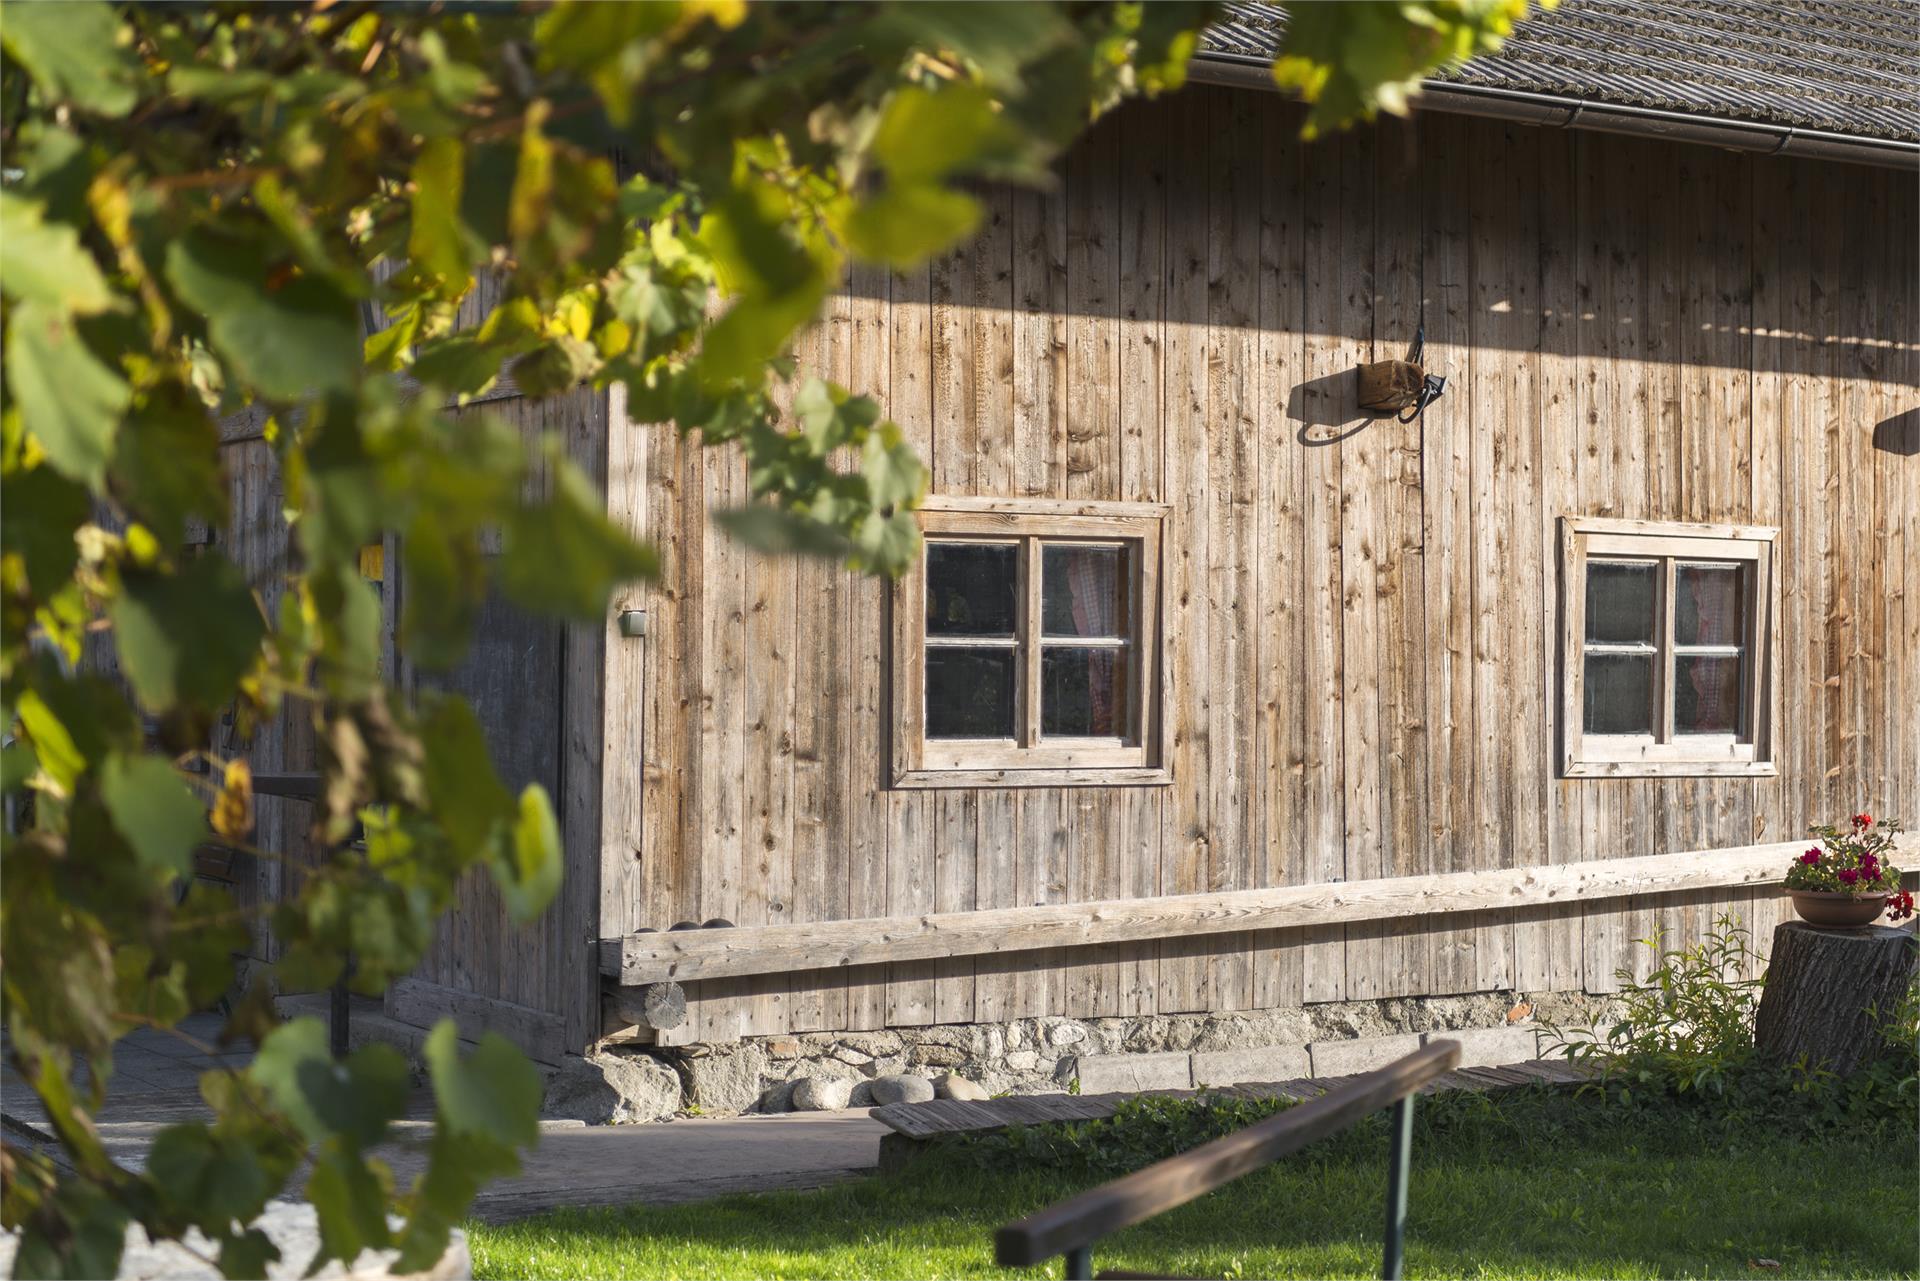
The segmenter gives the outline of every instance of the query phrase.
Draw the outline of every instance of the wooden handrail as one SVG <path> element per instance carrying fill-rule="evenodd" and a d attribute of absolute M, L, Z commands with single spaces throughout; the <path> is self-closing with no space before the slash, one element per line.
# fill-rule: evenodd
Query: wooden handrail
<path fill-rule="evenodd" d="M 1244 1129 L 1072 1197 L 997 1231 L 996 1260 L 1001 1266 L 1031 1266 L 1057 1255 L 1086 1250 L 1101 1238 L 1189 1202 L 1225 1184 L 1345 1128 L 1367 1114 L 1397 1103 L 1458 1064 L 1462 1051 L 1457 1041 L 1440 1040 L 1318 1097 Z"/>
<path fill-rule="evenodd" d="M 322 775 L 316 772 L 306 773 L 266 773 L 253 775 L 252 789 L 256 795 L 296 799 L 314 800 L 322 796 L 323 784 Z"/>
<path fill-rule="evenodd" d="M 1778 882 L 1806 842 L 1793 842 L 1570 863 L 1141 898 L 709 930 L 647 932 L 600 940 L 600 972 L 622 985 L 702 980 L 1062 947 L 1361 922 L 1380 919 L 1575 903 L 1611 897 L 1747 887 Z"/>

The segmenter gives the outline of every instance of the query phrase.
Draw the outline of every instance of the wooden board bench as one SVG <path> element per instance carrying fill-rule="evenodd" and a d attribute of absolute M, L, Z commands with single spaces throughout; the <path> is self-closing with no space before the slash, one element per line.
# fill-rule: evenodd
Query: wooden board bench
<path fill-rule="evenodd" d="M 1083 1095 L 1062 1094 L 1015 1096 L 977 1101 L 941 1099 L 917 1103 L 895 1103 L 873 1109 L 871 1115 L 908 1139 L 925 1140 L 949 1134 L 997 1130 L 1016 1126 L 1101 1119 L 1114 1115 L 1122 1102 L 1149 1097 L 1183 1098 L 1200 1096 L 1270 1098 L 1274 1097 L 1307 1098 L 1321 1092 L 1321 1087 L 1312 1081 L 1300 1080 L 1272 1084 Z"/>
<path fill-rule="evenodd" d="M 896 1103 L 875 1108 L 869 1113 L 893 1131 L 882 1139 L 882 1168 L 892 1168 L 927 1142 L 949 1135 L 990 1132 L 1014 1127 L 1098 1120 L 1113 1116 L 1123 1102 L 1149 1097 L 1176 1098 L 1311 1099 L 1354 1078 L 1346 1076 L 1192 1089 L 1085 1095 L 1062 1094 L 1018 1096 L 975 1101 L 940 1099 L 917 1103 Z M 1506 1066 L 1457 1069 L 1422 1086 L 1420 1093 L 1431 1094 L 1453 1089 L 1493 1092 L 1540 1084 L 1556 1085 L 1575 1084 L 1589 1079 L 1593 1071 L 1561 1060 L 1537 1060 Z"/>

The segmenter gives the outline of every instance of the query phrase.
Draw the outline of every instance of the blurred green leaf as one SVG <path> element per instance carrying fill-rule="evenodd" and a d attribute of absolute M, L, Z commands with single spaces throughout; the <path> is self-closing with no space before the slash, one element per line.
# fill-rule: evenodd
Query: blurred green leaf
<path fill-rule="evenodd" d="M 486 585 L 484 560 L 470 538 L 457 538 L 425 518 L 415 522 L 405 540 L 407 592 L 403 608 L 401 641 L 413 661 L 429 669 L 448 669 L 467 655 L 473 626 Z"/>
<path fill-rule="evenodd" d="M 808 380 L 795 395 L 793 406 L 794 417 L 815 452 L 822 455 L 853 440 L 879 420 L 879 406 L 869 397 L 852 395 L 844 388 L 817 378 Z"/>
<path fill-rule="evenodd" d="M 350 1265 L 364 1250 L 388 1247 L 392 1237 L 387 1221 L 387 1202 L 392 1189 L 375 1174 L 375 1170 L 385 1171 L 384 1163 L 376 1166 L 356 1158 L 347 1158 L 325 1151 L 316 1160 L 305 1191 L 317 1214 L 321 1245 L 308 1266 L 311 1271 L 333 1259 Z"/>
<path fill-rule="evenodd" d="M 461 851 L 470 856 L 488 848 L 500 825 L 514 814 L 514 801 L 495 771 L 479 721 L 464 698 L 443 694 L 428 701 L 420 732 L 426 750 L 425 765 L 428 789 L 440 814 L 443 828 Z"/>
<path fill-rule="evenodd" d="M 597 354 L 590 345 L 569 335 L 562 335 L 545 341 L 514 363 L 512 372 L 517 385 L 527 396 L 538 397 L 556 395 L 571 389 L 594 372 L 598 364 Z"/>
<path fill-rule="evenodd" d="M 152 755 L 115 754 L 106 759 L 101 772 L 101 795 L 115 827 L 146 865 L 184 875 L 192 870 L 194 848 L 209 836 L 205 809 L 167 761 Z"/>
<path fill-rule="evenodd" d="M 975 197 L 931 184 L 893 185 L 860 203 L 847 220 L 847 234 L 854 249 L 863 256 L 896 267 L 913 267 L 964 239 L 976 229 L 981 216 L 981 206 Z"/>
<path fill-rule="evenodd" d="M 321 649 L 318 671 L 322 684 L 332 696 L 353 703 L 369 697 L 379 683 L 385 626 L 379 589 L 355 572 L 330 567 L 311 576 L 310 583 L 319 617 Z"/>
<path fill-rule="evenodd" d="M 923 545 L 918 524 L 911 511 L 900 510 L 887 514 L 871 513 L 860 520 L 854 533 L 855 565 L 870 572 L 896 577 L 905 572 L 919 557 Z"/>
<path fill-rule="evenodd" d="M 116 301 L 89 253 L 83 247 L 72 225 L 42 220 L 42 205 L 0 188 L 0 278 L 6 294 L 20 301 L 37 303 L 56 313 L 94 314 L 107 309 Z"/>
<path fill-rule="evenodd" d="M 408 249 L 411 265 L 435 278 L 439 295 L 459 298 L 471 284 L 464 230 L 458 220 L 464 181 L 464 147 L 454 138 L 428 139 L 413 167 L 412 220 Z"/>
<path fill-rule="evenodd" d="M 851 549 L 847 537 L 837 529 L 801 514 L 761 503 L 716 512 L 712 518 L 727 533 L 749 547 L 768 555 L 799 554 L 843 559 Z"/>
<path fill-rule="evenodd" d="M 388 1124 L 405 1112 L 409 1075 L 405 1060 L 391 1045 L 368 1044 L 337 1063 L 328 1052 L 327 1026 L 317 1018 L 301 1017 L 282 1025 L 263 1040 L 247 1076 L 265 1090 L 269 1099 L 313 1144 L 337 1137 L 362 1150 L 382 1140 Z"/>
<path fill-rule="evenodd" d="M 514 601 L 527 609 L 590 620 L 601 618 L 613 587 L 622 582 L 657 576 L 658 558 L 651 548 L 634 541 L 609 521 L 597 494 L 584 476 L 567 459 L 552 457 L 553 493 L 548 500 L 515 510 L 509 522 L 506 552 L 500 568 L 501 586 Z"/>
<path fill-rule="evenodd" d="M 48 596 L 69 576 L 79 555 L 73 534 L 92 514 L 87 490 L 62 476 L 48 465 L 29 469 L 8 470 L 0 478 L 0 544 L 8 554 L 21 556 L 29 583 L 37 596 Z"/>
<path fill-rule="evenodd" d="M 1311 105 L 1302 133 L 1307 138 L 1362 120 L 1372 120 L 1379 110 L 1406 115 L 1409 98 L 1425 75 L 1460 63 L 1475 53 L 1498 48 L 1514 23 L 1526 15 L 1530 0 L 1352 0 L 1338 5 L 1300 4 L 1289 7 L 1286 33 L 1272 72 L 1279 86 L 1298 92 Z"/>
<path fill-rule="evenodd" d="M 62 676 L 51 656 L 46 656 L 35 671 L 32 685 L 18 692 L 15 711 L 43 766 L 64 789 L 70 790 L 80 774 L 92 764 L 103 761 L 113 750 L 134 748 L 138 745 L 137 726 L 122 692 L 109 681 L 90 674 Z"/>
<path fill-rule="evenodd" d="M 533 104 L 526 113 L 506 214 L 508 235 L 524 261 L 546 265 L 545 256 L 537 249 L 550 219 L 554 179 L 553 146 L 541 130 L 550 111 L 550 104 L 543 101 Z"/>
<path fill-rule="evenodd" d="M 42 443 L 49 462 L 61 473 L 98 491 L 103 480 L 120 417 L 129 403 L 130 392 L 125 380 L 92 352 L 67 317 L 37 302 L 17 305 L 9 321 L 5 357 L 9 393 L 19 405 L 26 429 Z"/>
<path fill-rule="evenodd" d="M 213 346 L 267 397 L 289 401 L 321 391 L 351 387 L 362 367 L 362 344 L 353 300 L 327 280 L 276 266 L 258 241 L 219 237 L 201 231 L 176 242 L 167 250 L 167 276 L 184 301 L 204 315 Z"/>
<path fill-rule="evenodd" d="M 442 1019 L 430 1033 L 423 1050 L 434 1091 L 438 1118 L 450 1133 L 489 1140 L 507 1149 L 531 1147 L 538 1139 L 537 1116 L 542 1092 L 539 1074 L 511 1043 L 491 1031 L 481 1037 L 471 1055 L 462 1060 L 457 1030 L 451 1019 Z"/>
<path fill-rule="evenodd" d="M 166 1127 L 155 1137 L 146 1162 L 146 1172 L 161 1188 L 193 1210 L 195 1225 L 223 1235 L 233 1222 L 249 1223 L 263 1211 L 273 1190 L 266 1171 L 248 1144 L 217 1134 L 201 1122 Z"/>
<path fill-rule="evenodd" d="M 16 839 L 9 842 L 4 927 L 0 932 L 0 956 L 8 993 L 32 993 L 42 1004 L 32 1030 L 58 1045 L 93 1055 L 104 1054 L 124 1029 L 114 1020 L 115 969 L 99 923 L 62 899 L 48 879 L 26 866 L 25 852 L 45 849 Z M 33 1086 L 46 1106 L 49 1120 L 70 1150 L 88 1160 L 98 1156 L 98 1137 L 78 1121 L 78 1105 L 61 1056 L 47 1055 Z M 19 1005 L 9 1010 L 19 1027 Z"/>
<path fill-rule="evenodd" d="M 23 1223 L 12 1275 L 23 1278 L 62 1278 L 79 1281 L 118 1276 L 129 1216 L 127 1210 L 95 1184 L 69 1179 L 61 1182 L 50 1205 Z"/>
<path fill-rule="evenodd" d="M 263 1230 L 250 1228 L 229 1236 L 221 1242 L 218 1264 L 224 1277 L 237 1281 L 268 1276 L 269 1264 L 279 1261 L 282 1257 L 278 1247 Z"/>
<path fill-rule="evenodd" d="M 872 155 L 885 168 L 889 183 L 908 186 L 940 180 L 951 174 L 972 172 L 1014 162 L 1026 144 L 1023 135 L 1000 113 L 991 94 L 982 85 L 959 84 L 932 91 L 915 85 L 899 90 L 885 111 L 872 144 Z"/>
<path fill-rule="evenodd" d="M 153 398 L 126 421 L 119 432 L 110 472 L 111 489 L 169 545 L 177 545 L 184 536 L 187 521 L 196 515 L 215 528 L 225 524 L 228 513 L 227 475 L 223 468 L 217 427 L 203 407 L 187 399 L 180 389 L 172 388 Z"/>
<path fill-rule="evenodd" d="M 505 857 L 494 861 L 495 878 L 510 914 L 517 923 L 528 923 L 544 912 L 558 890 L 562 879 L 563 853 L 558 825 L 547 792 L 537 784 L 529 784 L 522 792 Z"/>
<path fill-rule="evenodd" d="M 873 505 L 882 510 L 898 506 L 915 506 L 925 497 L 930 476 L 894 423 L 883 424 L 867 438 L 863 452 L 862 473 L 868 484 Z"/>
<path fill-rule="evenodd" d="M 1017 0 L 931 0 L 893 11 L 883 21 L 900 26 L 902 35 L 916 47 L 950 50 L 977 64 L 990 82 L 1002 87 L 1018 85 L 1023 64 L 1074 34 L 1059 7 Z"/>
<path fill-rule="evenodd" d="M 134 87 L 136 68 L 118 38 L 120 23 L 111 6 L 98 0 L 67 0 L 63 3 L 9 3 L 4 22 L 0 22 L 0 43 L 25 68 L 51 99 L 68 101 L 80 109 L 111 117 L 125 115 L 139 98 Z"/>
<path fill-rule="evenodd" d="M 392 1266 L 396 1274 L 424 1273 L 441 1258 L 446 1249 L 452 1228 L 459 1224 L 478 1189 L 488 1181 L 516 1173 L 520 1166 L 514 1150 L 484 1135 L 453 1132 L 445 1125 L 436 1125 L 429 1148 L 429 1167 L 417 1182 L 412 1212 L 400 1238 L 401 1253 Z"/>
<path fill-rule="evenodd" d="M 160 712 L 181 703 L 212 707 L 231 699 L 238 678 L 261 656 L 260 643 L 267 631 L 260 610 L 237 566 L 216 553 L 188 560 L 176 573 L 128 573 L 121 596 L 108 608 L 122 668 L 143 706 Z"/>

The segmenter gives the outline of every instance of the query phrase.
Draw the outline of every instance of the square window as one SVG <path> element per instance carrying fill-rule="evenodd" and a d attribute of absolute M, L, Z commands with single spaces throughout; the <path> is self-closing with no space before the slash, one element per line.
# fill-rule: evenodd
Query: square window
<path fill-rule="evenodd" d="M 1047 646 L 1042 650 L 1041 705 L 1042 735 L 1048 739 L 1078 737 L 1124 739 L 1128 730 L 1127 681 L 1127 649 L 1120 647 L 1088 648 L 1072 646 Z"/>
<path fill-rule="evenodd" d="M 926 664 L 926 734 L 928 738 L 1013 740 L 1015 728 L 1016 649 L 943 647 L 928 649 Z"/>
<path fill-rule="evenodd" d="M 1653 727 L 1653 655 L 1590 653 L 1584 659 L 1586 665 L 1583 695 L 1583 728 L 1587 734 L 1651 734 Z"/>
<path fill-rule="evenodd" d="M 1772 598 L 1772 528 L 1567 518 L 1562 523 L 1563 772 L 1564 776 L 1755 775 L 1775 773 L 1770 757 L 1771 636 L 1765 604 Z"/>
<path fill-rule="evenodd" d="M 1169 781 L 1162 764 L 1157 583 L 1163 507 L 1153 504 L 934 498 L 919 513 L 927 548 L 919 564 L 899 583 L 894 600 L 893 775 L 899 787 L 1038 786 L 1162 783 Z"/>
<path fill-rule="evenodd" d="M 1015 632 L 1017 611 L 1017 545 L 930 541 L 927 545 L 926 629 L 929 636 L 1003 636 L 1011 639 Z"/>

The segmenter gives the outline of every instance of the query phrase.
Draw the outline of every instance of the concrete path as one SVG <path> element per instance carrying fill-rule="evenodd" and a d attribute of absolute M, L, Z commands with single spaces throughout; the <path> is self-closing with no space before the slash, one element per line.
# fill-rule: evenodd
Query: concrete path
<path fill-rule="evenodd" d="M 522 1175 L 490 1184 L 477 1197 L 472 1214 L 489 1222 L 512 1219 L 563 1206 L 668 1205 L 734 1193 L 811 1188 L 872 1173 L 878 1166 L 879 1142 L 887 1127 L 863 1111 L 690 1119 L 631 1126 L 586 1126 L 577 1122 L 545 1122 L 537 1148 L 523 1159 Z M 205 1113 L 181 1102 L 144 1096 L 112 1109 L 99 1128 L 108 1152 L 122 1164 L 139 1169 L 156 1134 L 167 1125 Z M 423 1119 L 397 1122 L 394 1141 L 380 1150 L 403 1187 L 425 1168 L 430 1121 Z M 157 1105 L 148 1119 L 139 1116 L 148 1100 Z"/>
<path fill-rule="evenodd" d="M 520 1177 L 491 1184 L 477 1197 L 473 1215 L 489 1222 L 515 1218 L 566 1205 L 675 1204 L 738 1192 L 811 1188 L 872 1173 L 878 1166 L 880 1138 L 888 1128 L 861 1111 L 722 1118 L 698 1118 L 634 1126 L 592 1126 L 549 1123 Z M 403 1180 L 420 1167 L 421 1157 L 390 1156 Z"/>
<path fill-rule="evenodd" d="M 815 1187 L 873 1172 L 878 1166 L 879 1141 L 888 1128 L 862 1111 L 680 1120 L 636 1126 L 590 1127 L 574 1122 L 544 1122 L 539 1146 L 525 1159 L 523 1175 L 487 1186 L 474 1204 L 476 1218 L 504 1220 L 567 1205 L 673 1204 L 732 1193 Z M 98 1128 L 110 1153 L 122 1163 L 139 1169 L 155 1135 L 167 1125 L 208 1115 L 197 1094 L 197 1075 L 211 1063 L 178 1039 L 144 1031 L 127 1037 L 116 1050 L 116 1070 Z M 395 1140 L 380 1151 L 403 1185 L 424 1168 L 432 1107 L 430 1094 L 419 1091 L 395 1131 Z M 46 1126 L 32 1091 L 10 1072 L 0 1076 L 0 1109 L 13 1125 Z M 194 1016 L 210 1024 L 188 1029 L 209 1042 L 219 1026 L 212 1016 Z M 225 1055 L 219 1061 L 242 1065 L 248 1055 Z"/>

